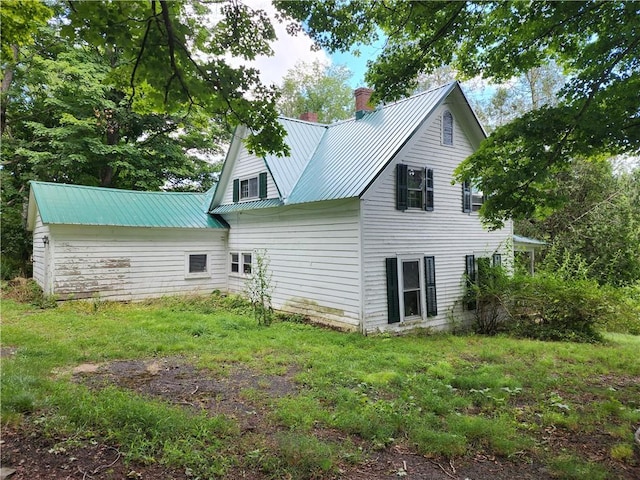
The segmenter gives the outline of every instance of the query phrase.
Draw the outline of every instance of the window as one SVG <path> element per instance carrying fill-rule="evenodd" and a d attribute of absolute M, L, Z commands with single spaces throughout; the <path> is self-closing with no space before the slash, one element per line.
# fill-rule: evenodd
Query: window
<path fill-rule="evenodd" d="M 243 273 L 246 274 L 251 274 L 252 272 L 252 254 L 250 253 L 244 253 L 242 254 L 243 262 Z"/>
<path fill-rule="evenodd" d="M 209 276 L 208 255 L 205 253 L 185 253 L 185 278 L 200 278 Z"/>
<path fill-rule="evenodd" d="M 473 211 L 479 211 L 481 207 L 484 202 L 484 196 L 483 192 L 469 182 L 464 182 L 462 186 L 462 209 L 464 213 L 469 213 Z"/>
<path fill-rule="evenodd" d="M 254 200 L 258 198 L 263 199 L 267 198 L 267 172 L 262 172 L 258 176 L 242 179 L 235 179 L 233 183 L 233 202 L 236 203 L 242 200 Z"/>
<path fill-rule="evenodd" d="M 231 273 L 242 274 L 252 274 L 252 253 L 231 253 L 231 267 L 230 269 Z"/>
<path fill-rule="evenodd" d="M 453 145 L 453 117 L 450 111 L 447 110 L 443 112 L 442 119 L 442 141 L 443 145 Z"/>
<path fill-rule="evenodd" d="M 251 198 L 258 197 L 258 177 L 254 177 L 246 180 L 241 180 L 240 185 L 240 200 Z"/>
<path fill-rule="evenodd" d="M 421 295 L 420 266 L 418 260 L 402 261 L 402 282 L 403 288 L 404 318 L 408 317 L 421 316 Z"/>
<path fill-rule="evenodd" d="M 407 184 L 408 194 L 407 204 L 408 208 L 416 208 L 421 209 L 423 206 L 423 196 L 425 187 L 424 180 L 424 170 L 422 169 L 408 167 L 408 180 Z"/>
<path fill-rule="evenodd" d="M 388 315 L 388 323 L 396 323 L 406 320 L 421 319 L 437 315 L 436 275 L 435 270 L 435 258 L 431 256 L 414 258 L 386 258 L 386 265 Z"/>
<path fill-rule="evenodd" d="M 434 210 L 434 176 L 433 169 L 416 167 L 410 167 L 404 164 L 397 164 L 396 169 L 397 209 L 403 211 L 409 209 L 420 209 L 430 211 Z"/>

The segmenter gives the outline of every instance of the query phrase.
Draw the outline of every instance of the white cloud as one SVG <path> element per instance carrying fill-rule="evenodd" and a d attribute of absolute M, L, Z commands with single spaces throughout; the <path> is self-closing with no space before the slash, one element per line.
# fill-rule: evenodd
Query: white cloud
<path fill-rule="evenodd" d="M 270 1 L 260 0 L 246 0 L 244 3 L 251 8 L 264 10 L 270 17 L 278 39 L 272 43 L 273 56 L 258 56 L 255 61 L 251 62 L 235 58 L 228 59 L 231 65 L 239 65 L 243 64 L 254 67 L 260 71 L 260 77 L 264 85 L 279 84 L 290 68 L 300 61 L 309 62 L 318 60 L 331 65 L 331 59 L 323 50 L 317 51 L 312 50 L 313 41 L 301 31 L 297 36 L 290 36 L 286 29 L 287 23 L 281 23 L 275 19 L 276 11 Z"/>

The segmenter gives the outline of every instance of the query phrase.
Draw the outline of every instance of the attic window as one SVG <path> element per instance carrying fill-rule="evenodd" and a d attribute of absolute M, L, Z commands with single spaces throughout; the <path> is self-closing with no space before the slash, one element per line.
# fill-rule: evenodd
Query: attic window
<path fill-rule="evenodd" d="M 242 180 L 240 182 L 240 199 L 242 200 L 252 198 L 258 198 L 258 177 L 253 177 L 248 179 Z"/>
<path fill-rule="evenodd" d="M 442 119 L 442 141 L 443 145 L 453 145 L 453 117 L 450 111 L 447 110 L 443 112 Z"/>
<path fill-rule="evenodd" d="M 267 199 L 267 172 L 263 172 L 256 176 L 242 179 L 234 179 L 233 184 L 233 202 L 236 203 L 240 201 L 260 199 Z"/>

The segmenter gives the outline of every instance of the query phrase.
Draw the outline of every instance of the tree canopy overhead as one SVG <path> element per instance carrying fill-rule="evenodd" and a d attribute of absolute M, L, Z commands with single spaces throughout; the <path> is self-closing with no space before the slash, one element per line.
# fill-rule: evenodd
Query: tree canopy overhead
<path fill-rule="evenodd" d="M 383 34 L 387 40 L 380 56 L 369 63 L 366 79 L 375 88 L 378 99 L 389 100 L 400 98 L 414 89 L 420 74 L 429 73 L 444 65 L 451 65 L 466 78 L 480 76 L 495 82 L 507 80 L 553 61 L 562 69 L 568 80 L 559 91 L 557 103 L 536 109 L 495 130 L 489 139 L 458 170 L 457 180 L 471 180 L 490 196 L 481 211 L 489 225 L 497 227 L 508 217 L 524 218 L 543 213 L 560 201 L 554 194 L 554 175 L 567 169 L 572 159 L 602 153 L 639 155 L 640 148 L 640 2 L 604 1 L 556 2 L 407 2 L 402 0 L 354 1 L 343 2 L 276 2 L 280 11 L 304 25 L 304 29 L 320 46 L 333 50 L 347 51 L 360 43 L 369 44 Z"/>

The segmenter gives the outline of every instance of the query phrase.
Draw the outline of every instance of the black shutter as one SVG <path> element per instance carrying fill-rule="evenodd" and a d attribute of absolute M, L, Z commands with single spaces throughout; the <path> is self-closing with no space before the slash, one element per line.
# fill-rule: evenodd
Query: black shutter
<path fill-rule="evenodd" d="M 259 195 L 260 199 L 266 199 L 267 197 L 267 174 L 268 173 L 264 172 L 259 174 Z"/>
<path fill-rule="evenodd" d="M 426 211 L 434 211 L 434 178 L 433 169 L 425 168 L 425 207 L 424 207 Z"/>
<path fill-rule="evenodd" d="M 427 316 L 429 317 L 437 315 L 437 303 L 436 288 L 435 265 L 435 256 L 424 256 L 425 272 Z"/>
<path fill-rule="evenodd" d="M 463 182 L 462 187 L 462 210 L 465 214 L 471 212 L 471 186 L 470 182 Z"/>
<path fill-rule="evenodd" d="M 502 264 L 501 258 L 501 254 L 497 253 L 494 253 L 492 258 L 494 267 L 500 267 Z"/>
<path fill-rule="evenodd" d="M 395 207 L 399 210 L 403 211 L 407 209 L 408 203 L 408 170 L 407 165 L 401 164 L 397 164 L 396 173 L 397 206 Z"/>
<path fill-rule="evenodd" d="M 467 288 L 470 292 L 472 285 L 476 283 L 476 278 L 475 255 L 466 255 L 465 260 L 465 272 L 467 279 Z M 467 310 L 475 310 L 476 306 L 476 302 L 473 298 L 466 303 Z"/>
<path fill-rule="evenodd" d="M 386 265 L 387 294 L 388 310 L 388 323 L 391 324 L 400 322 L 399 288 L 398 283 L 397 258 L 386 258 Z"/>
<path fill-rule="evenodd" d="M 239 201 L 239 193 L 240 195 L 239 189 L 240 191 L 239 179 L 235 179 L 233 182 L 233 202 L 236 203 Z"/>

